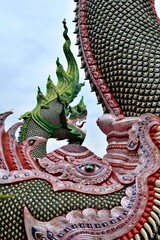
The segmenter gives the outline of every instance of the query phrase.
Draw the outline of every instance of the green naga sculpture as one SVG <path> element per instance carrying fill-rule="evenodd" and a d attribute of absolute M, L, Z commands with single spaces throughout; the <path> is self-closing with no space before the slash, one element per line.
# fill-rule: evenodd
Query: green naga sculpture
<path fill-rule="evenodd" d="M 0 239 L 61 240 L 160 240 L 160 114 L 160 36 L 159 25 L 160 21 L 156 14 L 153 0 L 76 0 L 76 24 L 77 42 L 85 71 L 92 88 L 96 93 L 98 100 L 102 104 L 105 114 L 97 119 L 97 124 L 107 138 L 107 150 L 102 159 L 85 147 L 81 145 L 85 136 L 84 132 L 75 124 L 77 120 L 85 118 L 87 112 L 82 98 L 78 105 L 74 107 L 69 105 L 77 95 L 82 85 L 78 81 L 78 69 L 70 49 L 70 41 L 67 35 L 67 29 L 64 21 L 64 37 L 66 41 L 64 45 L 64 50 L 68 63 L 68 68 L 66 73 L 57 58 L 57 69 L 58 83 L 55 87 L 49 77 L 47 85 L 47 92 L 45 96 L 38 89 L 37 104 L 34 110 L 22 116 L 24 123 L 20 130 L 19 143 L 14 135 L 21 123 L 17 123 L 5 132 L 4 126 L 5 120 L 12 112 L 7 112 L 0 115 L 0 197 L 10 196 L 0 202 L 1 206 L 0 217 Z M 69 144 L 61 147 L 49 153 L 46 153 L 46 140 L 51 137 L 69 140 Z"/>
<path fill-rule="evenodd" d="M 86 118 L 87 112 L 86 107 L 83 101 L 83 97 L 80 101 L 79 104 L 73 107 L 69 105 L 75 98 L 80 91 L 82 86 L 85 84 L 79 82 L 79 73 L 76 61 L 70 49 L 71 42 L 67 34 L 68 31 L 65 20 L 63 22 L 64 28 L 64 32 L 63 34 L 65 41 L 63 48 L 67 60 L 68 66 L 67 71 L 65 71 L 60 63 L 58 57 L 56 62 L 57 66 L 56 72 L 58 79 L 57 85 L 54 85 L 49 75 L 46 87 L 48 89 L 45 96 L 38 87 L 37 104 L 35 108 L 30 112 L 25 113 L 20 119 L 24 118 L 24 123 L 21 129 L 19 137 L 19 142 L 21 142 L 28 137 L 33 136 L 42 136 L 47 139 L 51 138 L 62 139 L 68 139 L 69 143 L 77 143 L 82 144 L 83 140 L 84 142 L 85 135 L 84 131 L 81 130 L 81 126 L 76 126 L 76 122 L 82 121 Z M 44 143 L 38 146 L 37 146 L 33 153 L 35 157 L 44 157 L 46 154 L 46 143 Z"/>

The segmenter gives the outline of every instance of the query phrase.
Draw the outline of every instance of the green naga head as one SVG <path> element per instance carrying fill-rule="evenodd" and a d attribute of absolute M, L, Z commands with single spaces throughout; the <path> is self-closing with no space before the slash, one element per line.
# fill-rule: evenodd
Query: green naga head
<path fill-rule="evenodd" d="M 80 91 L 82 86 L 84 86 L 84 83 L 79 83 L 79 73 L 77 64 L 73 55 L 70 48 L 71 42 L 68 36 L 68 29 L 66 25 L 65 19 L 63 22 L 64 30 L 63 34 L 65 41 L 63 48 L 64 53 L 67 60 L 67 70 L 65 71 L 58 57 L 56 63 L 57 66 L 56 71 L 57 79 L 58 77 L 57 85 L 54 84 L 49 75 L 46 87 L 46 96 L 42 92 L 38 86 L 37 100 L 37 104 L 35 108 L 30 112 L 28 112 L 21 116 L 24 120 L 24 124 L 21 129 L 19 138 L 19 142 L 22 142 L 25 138 L 30 136 L 29 131 L 29 122 L 32 120 L 40 127 L 49 134 L 49 137 L 54 137 L 58 139 L 68 139 L 69 143 L 77 143 L 81 144 L 84 139 L 86 134 L 81 130 L 82 124 L 76 125 L 77 122 L 83 122 L 87 115 L 87 110 L 83 100 L 83 96 L 78 105 L 73 107 L 70 105 L 77 96 Z M 66 130 L 62 132 L 61 129 Z M 63 133 L 66 132 L 66 135 Z"/>

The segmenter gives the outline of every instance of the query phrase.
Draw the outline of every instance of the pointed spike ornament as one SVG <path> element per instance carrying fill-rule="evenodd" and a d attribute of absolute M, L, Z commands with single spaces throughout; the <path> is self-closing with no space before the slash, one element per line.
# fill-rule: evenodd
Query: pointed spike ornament
<path fill-rule="evenodd" d="M 160 206 L 160 201 L 156 199 L 155 198 L 154 203 L 159 206 Z"/>
<path fill-rule="evenodd" d="M 140 233 L 141 231 L 141 233 L 144 238 L 144 240 L 149 240 L 148 235 L 144 228 L 141 228 Z"/>
<path fill-rule="evenodd" d="M 158 215 L 159 217 L 160 215 L 160 210 L 157 206 L 153 206 L 154 213 L 155 211 Z"/>
<path fill-rule="evenodd" d="M 144 227 L 148 232 L 150 235 L 150 237 L 154 238 L 153 237 L 153 233 L 151 228 L 149 224 L 148 223 L 144 223 Z"/>
<path fill-rule="evenodd" d="M 160 188 L 160 180 L 156 180 L 156 182 L 155 183 L 157 188 Z"/>
<path fill-rule="evenodd" d="M 153 189 L 158 193 L 160 193 L 160 188 L 156 187 Z"/>
<path fill-rule="evenodd" d="M 160 199 L 160 194 L 159 193 L 155 193 L 156 198 L 159 199 Z"/>
<path fill-rule="evenodd" d="M 156 221 L 158 225 L 160 225 L 160 221 L 159 218 L 155 212 L 151 211 L 151 215 L 154 220 Z"/>
<path fill-rule="evenodd" d="M 156 224 L 152 217 L 149 217 L 148 220 L 151 224 L 153 227 L 155 231 L 156 229 Z"/>
<path fill-rule="evenodd" d="M 138 234 L 135 235 L 135 240 L 141 240 L 140 237 L 140 235 Z"/>

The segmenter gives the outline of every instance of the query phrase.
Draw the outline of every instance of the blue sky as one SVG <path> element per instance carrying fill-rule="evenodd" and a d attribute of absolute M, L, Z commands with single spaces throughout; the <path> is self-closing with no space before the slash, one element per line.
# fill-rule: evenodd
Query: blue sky
<path fill-rule="evenodd" d="M 0 31 L 1 35 L 0 42 L 0 52 L 1 56 L 0 61 L 0 82 L 1 86 L 0 95 L 0 112 L 4 112 L 10 110 L 14 111 L 14 115 L 10 116 L 6 124 L 6 128 L 18 121 L 18 117 L 22 114 L 33 109 L 36 103 L 37 88 L 39 85 L 41 89 L 45 94 L 45 86 L 48 75 L 51 75 L 53 81 L 56 83 L 57 79 L 55 74 L 56 64 L 56 58 L 59 57 L 62 64 L 66 67 L 66 61 L 62 49 L 64 40 L 62 36 L 63 29 L 62 22 L 64 18 L 66 18 L 70 36 L 72 43 L 72 50 L 75 56 L 77 56 L 78 52 L 77 46 L 74 45 L 76 41 L 76 36 L 73 34 L 75 25 L 72 21 L 74 19 L 74 15 L 73 11 L 76 4 L 71 0 L 13 0 L 0 0 L 0 14 L 1 18 L 0 25 Z M 97 118 L 102 115 L 102 110 L 100 105 L 97 105 L 95 94 L 90 92 L 90 87 L 87 81 L 78 99 L 78 101 L 83 94 L 88 108 L 88 119 L 85 127 L 87 130 L 87 136 L 84 145 L 97 154 L 102 157 L 105 153 L 106 145 L 105 136 L 99 129 L 96 124 Z M 50 151 L 65 144 L 67 142 L 56 143 L 56 141 L 49 141 L 48 146 L 48 151 Z M 84 72 L 80 68 L 80 60 L 78 57 L 77 59 L 80 71 L 80 79 L 82 83 L 84 80 Z M 156 0 L 156 4 L 157 5 L 160 13 L 160 1 Z"/>

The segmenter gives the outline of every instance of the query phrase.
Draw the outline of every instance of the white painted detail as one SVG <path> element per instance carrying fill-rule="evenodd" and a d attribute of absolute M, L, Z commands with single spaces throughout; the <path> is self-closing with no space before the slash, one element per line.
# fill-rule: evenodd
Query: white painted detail
<path fill-rule="evenodd" d="M 159 206 L 160 206 L 160 201 L 156 199 L 155 198 L 154 203 Z"/>
<path fill-rule="evenodd" d="M 152 217 L 149 217 L 148 220 L 152 225 L 154 228 L 155 231 L 156 229 L 156 224 Z"/>
<path fill-rule="evenodd" d="M 160 215 L 160 210 L 157 206 L 153 206 L 153 208 L 154 212 L 158 213 L 159 217 Z"/>
<path fill-rule="evenodd" d="M 159 199 L 160 199 L 160 194 L 159 193 L 155 193 L 156 198 Z"/>
<path fill-rule="evenodd" d="M 156 187 L 160 188 L 160 180 L 156 180 L 155 185 L 156 183 Z"/>
<path fill-rule="evenodd" d="M 141 228 L 140 233 L 141 231 L 141 233 L 144 238 L 144 240 L 149 240 L 148 235 L 144 228 Z"/>
<path fill-rule="evenodd" d="M 160 188 L 155 187 L 154 190 L 158 193 L 160 193 Z"/>
<path fill-rule="evenodd" d="M 140 235 L 138 234 L 135 235 L 135 240 L 141 240 L 140 237 Z"/>
<path fill-rule="evenodd" d="M 152 211 L 151 214 L 152 218 L 159 224 L 157 225 L 160 225 L 160 221 L 159 218 L 156 213 Z"/>
<path fill-rule="evenodd" d="M 153 233 L 151 228 L 149 224 L 148 223 L 144 223 L 144 227 L 148 232 L 149 233 L 151 238 L 153 238 Z"/>

